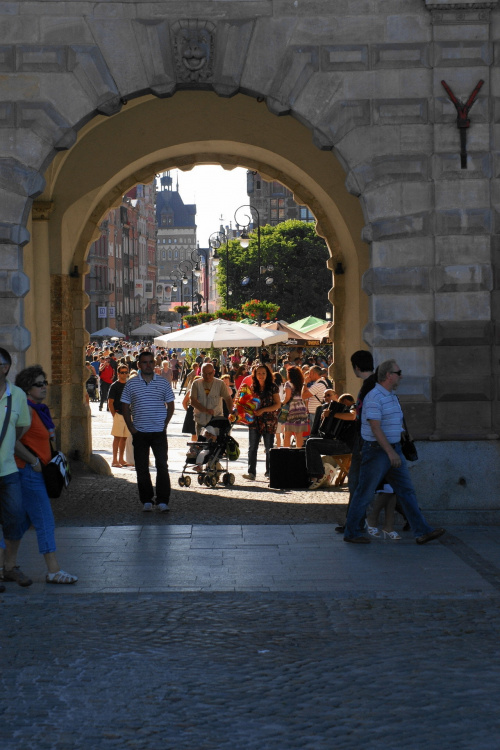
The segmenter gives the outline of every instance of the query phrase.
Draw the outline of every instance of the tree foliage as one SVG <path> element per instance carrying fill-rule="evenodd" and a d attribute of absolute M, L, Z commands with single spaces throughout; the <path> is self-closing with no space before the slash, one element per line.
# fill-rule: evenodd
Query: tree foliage
<path fill-rule="evenodd" d="M 279 317 L 291 323 L 311 314 L 323 319 L 328 305 L 327 296 L 332 284 L 332 273 L 326 266 L 329 255 L 325 241 L 317 235 L 313 224 L 294 220 L 289 220 L 275 226 L 267 225 L 261 228 L 261 266 L 274 266 L 273 270 L 260 274 L 260 292 L 257 285 L 257 230 L 251 231 L 249 248 L 244 249 L 236 239 L 228 242 L 229 268 L 229 288 L 233 292 L 229 298 L 231 307 L 237 308 L 250 299 L 258 298 L 280 305 Z M 227 266 L 226 249 L 224 245 L 219 252 L 222 259 L 217 269 L 217 281 L 219 294 L 226 300 L 226 272 Z M 265 282 L 266 277 L 273 277 L 273 284 L 268 286 Z M 250 277 L 250 283 L 244 287 L 241 282 L 246 277 Z"/>

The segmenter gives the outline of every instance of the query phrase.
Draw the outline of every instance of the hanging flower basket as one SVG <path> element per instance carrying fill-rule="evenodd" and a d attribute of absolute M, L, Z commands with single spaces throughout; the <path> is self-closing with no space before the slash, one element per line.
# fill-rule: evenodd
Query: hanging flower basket
<path fill-rule="evenodd" d="M 182 315 L 189 313 L 190 309 L 190 305 L 177 305 L 172 309 L 176 312 Z"/>
<path fill-rule="evenodd" d="M 195 315 L 196 320 L 196 324 L 199 324 L 208 322 L 214 319 L 215 317 L 214 313 L 200 312 Z"/>
<path fill-rule="evenodd" d="M 238 321 L 242 316 L 240 311 L 236 309 L 221 308 L 215 312 L 215 318 L 218 318 L 231 321 Z"/>
<path fill-rule="evenodd" d="M 280 306 L 272 302 L 262 301 L 254 299 L 247 302 L 242 305 L 242 310 L 244 315 L 253 318 L 258 317 L 262 319 L 270 320 L 275 318 L 279 312 Z"/>

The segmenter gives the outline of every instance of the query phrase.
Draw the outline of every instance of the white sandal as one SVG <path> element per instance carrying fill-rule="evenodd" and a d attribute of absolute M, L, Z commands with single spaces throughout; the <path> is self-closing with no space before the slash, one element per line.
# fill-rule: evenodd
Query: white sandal
<path fill-rule="evenodd" d="M 54 573 L 47 573 L 46 578 L 46 583 L 61 584 L 73 584 L 78 581 L 78 577 L 70 574 L 62 570 L 60 570 Z"/>

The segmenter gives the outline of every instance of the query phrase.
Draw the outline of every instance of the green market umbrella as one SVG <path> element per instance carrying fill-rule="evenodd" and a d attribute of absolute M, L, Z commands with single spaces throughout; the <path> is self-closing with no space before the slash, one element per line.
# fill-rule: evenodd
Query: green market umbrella
<path fill-rule="evenodd" d="M 316 328 L 328 321 L 313 316 L 309 316 L 289 325 L 290 328 L 300 331 L 305 333 L 312 329 Z"/>

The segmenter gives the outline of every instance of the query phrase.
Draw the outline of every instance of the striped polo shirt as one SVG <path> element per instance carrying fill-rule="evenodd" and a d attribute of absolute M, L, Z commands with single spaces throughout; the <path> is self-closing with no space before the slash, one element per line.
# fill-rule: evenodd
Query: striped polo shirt
<path fill-rule="evenodd" d="M 170 383 L 162 377 L 154 374 L 153 379 L 148 383 L 144 380 L 140 371 L 138 375 L 128 380 L 121 396 L 121 402 L 130 405 L 134 426 L 139 432 L 162 432 L 165 428 L 165 421 L 167 414 L 166 404 L 175 400 L 174 394 Z"/>
<path fill-rule="evenodd" d="M 400 404 L 398 399 L 394 392 L 388 391 L 384 387 L 377 383 L 373 389 L 367 394 L 363 402 L 362 417 L 361 435 L 364 440 L 371 441 L 377 441 L 367 420 L 372 419 L 380 421 L 382 430 L 390 443 L 396 443 L 401 440 L 402 424 L 403 416 Z"/>

